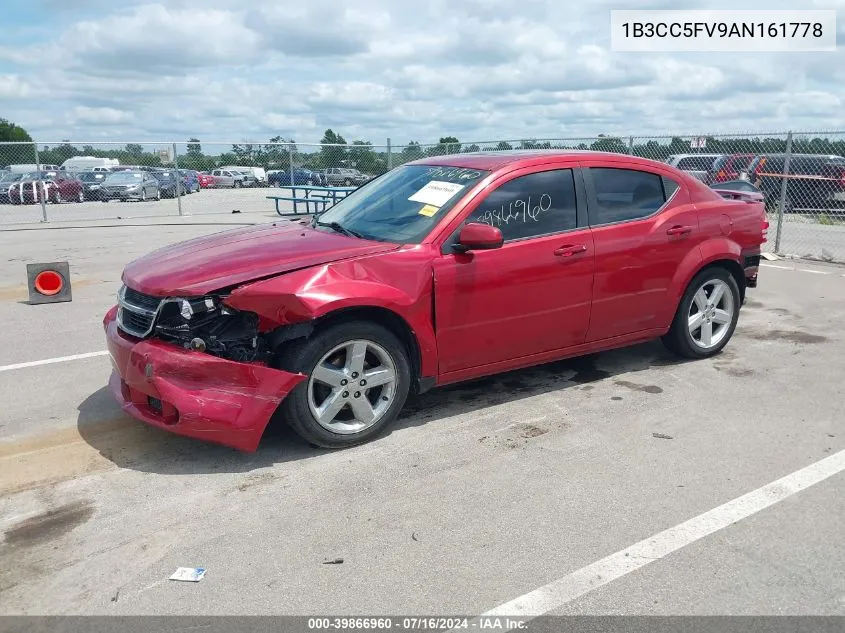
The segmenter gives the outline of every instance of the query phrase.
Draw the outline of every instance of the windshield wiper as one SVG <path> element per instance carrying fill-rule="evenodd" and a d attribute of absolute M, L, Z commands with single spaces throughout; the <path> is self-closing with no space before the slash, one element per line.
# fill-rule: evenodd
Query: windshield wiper
<path fill-rule="evenodd" d="M 348 237 L 353 237 L 363 239 L 363 236 L 359 233 L 343 226 L 335 221 L 327 223 L 317 221 L 316 224 L 318 226 L 322 226 L 330 228 L 339 233 L 344 235 Z"/>

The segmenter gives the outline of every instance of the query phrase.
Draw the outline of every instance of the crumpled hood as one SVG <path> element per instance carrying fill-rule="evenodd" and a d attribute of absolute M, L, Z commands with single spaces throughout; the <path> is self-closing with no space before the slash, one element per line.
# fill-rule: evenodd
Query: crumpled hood
<path fill-rule="evenodd" d="M 400 245 L 346 237 L 337 233 L 313 229 L 298 223 L 284 222 L 230 230 L 178 243 L 159 249 L 128 264 L 123 272 L 123 283 L 137 291 L 154 296 L 196 296 L 253 280 L 352 257 L 396 250 Z"/>

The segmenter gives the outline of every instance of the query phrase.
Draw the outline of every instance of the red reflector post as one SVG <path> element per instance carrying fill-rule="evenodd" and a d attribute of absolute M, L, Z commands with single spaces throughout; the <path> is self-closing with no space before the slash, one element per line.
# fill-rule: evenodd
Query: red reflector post
<path fill-rule="evenodd" d="M 64 284 L 62 276 L 55 271 L 49 270 L 40 272 L 35 278 L 34 283 L 35 290 L 46 296 L 52 296 L 60 292 Z"/>
<path fill-rule="evenodd" d="M 27 278 L 30 304 L 40 304 L 47 303 L 68 302 L 72 300 L 69 268 L 68 262 L 56 262 L 52 263 L 27 264 Z"/>

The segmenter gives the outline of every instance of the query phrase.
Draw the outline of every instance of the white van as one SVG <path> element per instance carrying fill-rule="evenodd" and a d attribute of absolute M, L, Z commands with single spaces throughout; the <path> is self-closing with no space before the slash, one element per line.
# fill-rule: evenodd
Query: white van
<path fill-rule="evenodd" d="M 8 166 L 8 170 L 12 173 L 30 173 L 38 171 L 39 165 L 33 164 L 15 164 Z M 43 171 L 58 171 L 60 166 L 44 164 L 39 168 Z"/>
<path fill-rule="evenodd" d="M 104 172 L 112 170 L 110 169 L 120 165 L 119 160 L 111 158 L 102 158 L 90 156 L 78 156 L 66 160 L 62 165 L 61 169 L 67 171 L 73 172 L 90 171 L 100 171 Z"/>

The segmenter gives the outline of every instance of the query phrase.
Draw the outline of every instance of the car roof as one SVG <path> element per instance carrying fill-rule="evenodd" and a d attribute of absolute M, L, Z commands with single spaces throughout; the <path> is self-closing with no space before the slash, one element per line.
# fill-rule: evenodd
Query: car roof
<path fill-rule="evenodd" d="M 467 153 L 422 158 L 406 164 L 412 165 L 447 166 L 494 171 L 516 163 L 527 166 L 544 162 L 551 158 L 560 159 L 570 158 L 575 160 L 582 159 L 604 159 L 613 162 L 623 162 L 645 166 L 656 166 L 667 167 L 666 163 L 621 153 L 589 150 L 513 150 Z"/>

